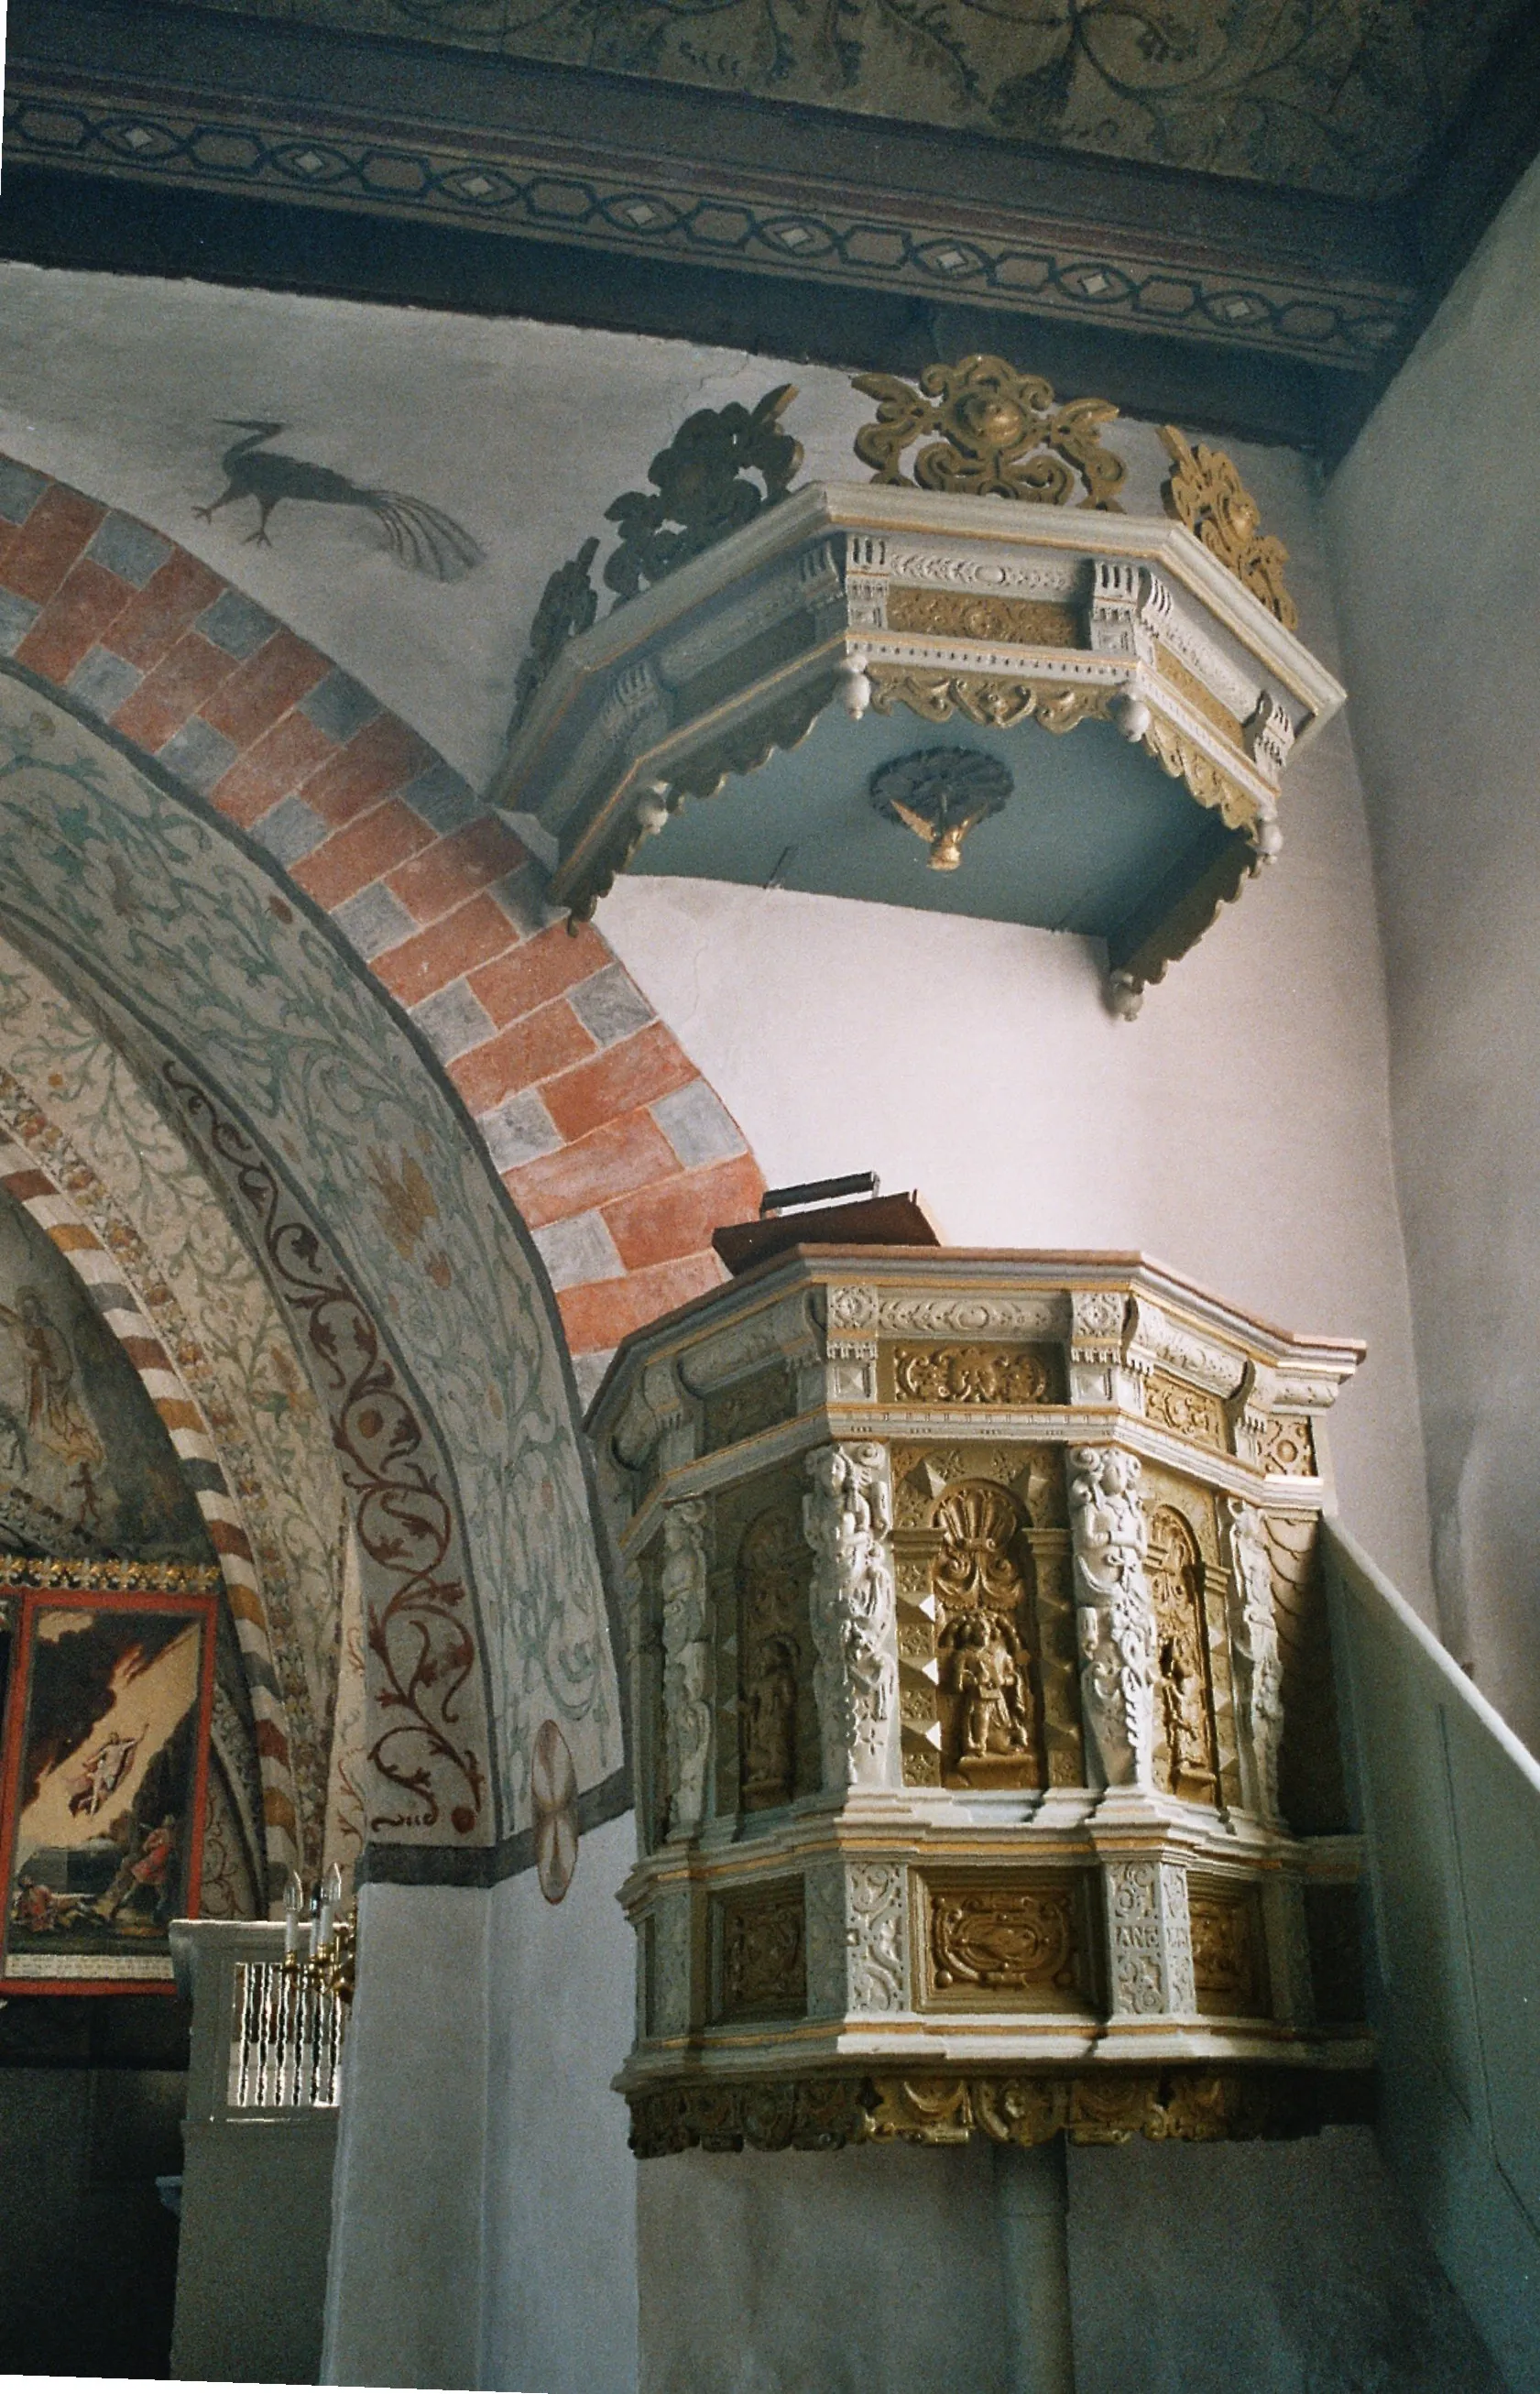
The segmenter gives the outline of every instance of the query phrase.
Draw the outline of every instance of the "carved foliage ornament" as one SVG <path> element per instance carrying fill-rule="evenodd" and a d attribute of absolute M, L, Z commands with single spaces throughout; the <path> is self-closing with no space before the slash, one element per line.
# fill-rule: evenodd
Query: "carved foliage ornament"
<path fill-rule="evenodd" d="M 1047 1359 L 1033 1349 L 955 1346 L 934 1348 L 898 1348 L 893 1356 L 896 1398 L 928 1403 L 1009 1406 L 1039 1404 L 1048 1400 L 1052 1382 Z"/>
<path fill-rule="evenodd" d="M 633 2094 L 631 2146 L 639 2158 L 677 2153 L 698 2145 L 708 2150 L 827 2150 L 875 2138 L 941 2144 L 962 2143 L 977 2131 L 995 2142 L 1034 2146 L 1063 2131 L 1073 2144 L 1122 2144 L 1137 2134 L 1156 2141 L 1204 2141 L 1305 2133 L 1332 2120 L 1362 2117 L 1365 2088 L 1353 2073 L 1219 2071 L 1200 2065 L 1148 2072 L 1112 2069 L 1081 2075 L 1043 2073 L 789 2079 L 764 2085 L 718 2084 Z"/>
<path fill-rule="evenodd" d="M 606 510 L 606 519 L 620 527 L 620 541 L 603 569 L 605 583 L 623 601 L 660 580 L 784 497 L 804 456 L 800 444 L 780 428 L 780 418 L 797 392 L 789 383 L 768 390 L 751 411 L 737 403 L 691 414 L 648 467 L 653 491 L 623 493 Z"/>
<path fill-rule="evenodd" d="M 1161 440 L 1175 463 L 1161 493 L 1167 514 L 1191 531 L 1211 553 L 1230 569 L 1288 630 L 1297 628 L 1297 609 L 1282 578 L 1289 555 L 1282 541 L 1261 533 L 1259 508 L 1242 482 L 1233 462 L 1223 453 L 1200 443 L 1195 449 L 1174 426 L 1161 427 Z"/>
<path fill-rule="evenodd" d="M 810 1489 L 803 1502 L 804 1532 L 814 1559 L 809 1595 L 809 1619 L 816 1653 L 814 1690 L 820 1719 L 824 1784 L 830 1790 L 883 1783 L 898 1690 L 894 1578 L 887 1543 L 893 1523 L 883 1449 L 874 1443 L 849 1448 L 833 1445 L 817 1450 L 806 1459 Z"/>
<path fill-rule="evenodd" d="M 802 446 L 780 428 L 780 418 L 796 395 L 795 386 L 782 385 L 766 393 L 751 411 L 735 402 L 720 410 L 702 410 L 690 416 L 648 467 L 652 491 L 623 493 L 606 510 L 606 520 L 619 526 L 620 539 L 604 568 L 603 580 L 622 604 L 784 497 L 802 461 Z M 599 598 L 589 579 L 600 539 L 591 535 L 573 557 L 547 578 L 517 676 L 510 733 L 517 731 L 567 643 L 592 626 Z"/>
<path fill-rule="evenodd" d="M 994 357 L 974 353 L 954 364 L 932 363 L 920 375 L 917 389 L 893 375 L 869 375 L 853 377 L 853 388 L 878 402 L 877 417 L 856 435 L 855 452 L 879 482 L 902 483 L 900 458 L 915 441 L 935 435 L 915 459 L 914 480 L 920 488 L 1061 506 L 1076 501 L 1084 508 L 1122 512 L 1116 494 L 1125 477 L 1125 466 L 1100 441 L 1101 428 L 1117 415 L 1117 408 L 1103 400 L 1083 399 L 1057 405 L 1051 385 Z"/>
<path fill-rule="evenodd" d="M 1108 687 L 1070 687 L 1003 678 L 982 673 L 958 673 L 877 663 L 869 667 L 874 709 L 888 715 L 901 703 L 926 720 L 941 723 L 958 712 L 983 728 L 1008 729 L 1033 718 L 1049 731 L 1065 732 L 1089 717 L 1109 719 L 1115 693 Z"/>

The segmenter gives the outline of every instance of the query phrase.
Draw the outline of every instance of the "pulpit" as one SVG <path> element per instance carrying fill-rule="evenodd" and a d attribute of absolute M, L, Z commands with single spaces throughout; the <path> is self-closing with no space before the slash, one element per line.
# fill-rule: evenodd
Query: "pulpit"
<path fill-rule="evenodd" d="M 1362 1353 L 1352 1340 L 1286 1335 L 1140 1256 L 818 1244 L 815 1215 L 791 1247 L 625 1340 L 591 1415 L 602 1482 L 625 1558 L 639 1854 L 622 1898 L 638 1937 L 636 2042 L 622 2073 L 638 2154 L 984 2136 L 1020 2144 L 1288 2134 L 1363 2114 L 1371 2059 L 1358 1962 L 1359 1849 L 1347 1813 L 1316 1535 L 1332 1495 L 1322 1418 Z"/>

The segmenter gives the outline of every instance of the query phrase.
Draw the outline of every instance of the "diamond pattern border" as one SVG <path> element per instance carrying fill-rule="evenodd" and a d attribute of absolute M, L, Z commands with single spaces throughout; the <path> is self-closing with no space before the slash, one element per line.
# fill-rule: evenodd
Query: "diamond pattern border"
<path fill-rule="evenodd" d="M 400 142 L 161 105 L 140 111 L 46 85 L 18 70 L 8 91 L 5 138 L 7 159 L 208 189 L 257 189 L 270 196 L 409 218 L 424 217 L 633 255 L 659 255 L 878 290 L 943 291 L 1024 313 L 1098 321 L 1371 373 L 1394 345 L 1415 302 L 1411 287 L 1370 283 L 1335 285 L 1268 272 L 1213 273 L 1151 255 L 1097 255 L 1057 237 L 1020 238 L 1007 230 L 913 221 L 825 205 L 803 207 L 791 192 L 767 201 L 729 186 L 706 190 L 699 174 L 676 185 L 599 170 L 570 156 L 486 155 L 486 141 Z"/>

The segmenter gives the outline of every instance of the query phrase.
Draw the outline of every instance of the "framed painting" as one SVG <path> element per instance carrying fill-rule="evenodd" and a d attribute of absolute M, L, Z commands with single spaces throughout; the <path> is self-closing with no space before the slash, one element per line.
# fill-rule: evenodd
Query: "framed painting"
<path fill-rule="evenodd" d="M 215 1651 L 215 1598 L 211 1588 L 175 1585 L 213 1574 L 129 1568 L 114 1576 L 144 1582 L 134 1585 L 17 1585 L 0 1566 L 0 1666 L 7 1679 L 0 1754 L 0 1866 L 4 1874 L 4 1941 L 0 1955 L 0 1993 L 171 1992 L 168 1923 L 195 1910 L 200 1875 Z M 85 1565 L 80 1576 L 115 1575 Z"/>

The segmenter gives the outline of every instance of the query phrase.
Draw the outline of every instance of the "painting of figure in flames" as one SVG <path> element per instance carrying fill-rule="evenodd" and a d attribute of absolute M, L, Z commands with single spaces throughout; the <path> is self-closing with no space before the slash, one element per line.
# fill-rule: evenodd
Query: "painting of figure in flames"
<path fill-rule="evenodd" d="M 27 1595 L 6 1734 L 7 1882 L 4 1979 L 14 1983 L 143 1981 L 169 1976 L 166 1933 L 170 1919 L 187 1911 L 200 1835 L 211 1638 L 206 1608 L 173 1598 L 42 1593 Z"/>

